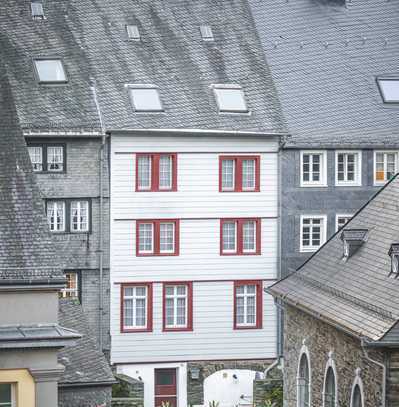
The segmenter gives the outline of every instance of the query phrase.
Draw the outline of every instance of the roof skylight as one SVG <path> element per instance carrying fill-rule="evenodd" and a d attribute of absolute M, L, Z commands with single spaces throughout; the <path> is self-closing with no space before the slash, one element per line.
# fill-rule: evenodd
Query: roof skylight
<path fill-rule="evenodd" d="M 126 30 L 128 37 L 130 40 L 139 41 L 141 40 L 141 38 L 138 26 L 136 25 L 126 25 Z"/>
<path fill-rule="evenodd" d="M 201 35 L 203 40 L 206 41 L 214 41 L 213 30 L 212 32 L 212 27 L 208 25 L 201 25 L 200 28 Z"/>
<path fill-rule="evenodd" d="M 159 112 L 164 110 L 162 104 L 159 93 L 158 88 L 154 86 L 150 85 L 129 85 L 129 93 L 133 107 L 136 112 Z"/>
<path fill-rule="evenodd" d="M 31 13 L 33 18 L 36 19 L 44 19 L 44 12 L 43 5 L 41 2 L 35 1 L 33 2 L 31 2 Z"/>
<path fill-rule="evenodd" d="M 377 81 L 383 100 L 386 103 L 399 103 L 399 77 L 397 78 L 378 78 Z"/>
<path fill-rule="evenodd" d="M 35 66 L 38 78 L 40 83 L 58 83 L 67 82 L 67 77 L 61 59 L 37 59 L 33 62 L 35 62 Z"/>
<path fill-rule="evenodd" d="M 218 107 L 220 113 L 247 113 L 248 111 L 243 90 L 240 85 L 214 85 L 213 87 L 216 100 Z"/>

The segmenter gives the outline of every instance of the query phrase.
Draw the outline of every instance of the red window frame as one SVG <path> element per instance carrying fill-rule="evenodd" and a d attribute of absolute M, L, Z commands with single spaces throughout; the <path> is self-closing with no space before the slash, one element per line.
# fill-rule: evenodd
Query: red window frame
<path fill-rule="evenodd" d="M 224 218 L 220 220 L 220 255 L 225 256 L 233 256 L 242 255 L 246 256 L 251 255 L 261 255 L 261 218 Z M 223 224 L 227 222 L 235 222 L 237 226 L 236 227 L 236 252 L 227 252 L 223 251 Z M 243 224 L 248 221 L 254 221 L 256 226 L 256 232 L 255 234 L 256 238 L 255 251 L 251 252 L 245 252 L 243 249 Z"/>
<path fill-rule="evenodd" d="M 135 283 L 125 283 L 121 284 L 120 293 L 120 329 L 121 333 L 152 332 L 153 328 L 153 284 L 150 282 L 139 282 Z M 127 287 L 133 287 L 136 286 L 143 286 L 147 287 L 147 328 L 125 328 L 124 323 L 124 289 Z"/>
<path fill-rule="evenodd" d="M 156 219 L 158 220 L 150 219 L 146 220 L 136 220 L 136 257 L 161 256 L 178 256 L 180 248 L 179 241 L 180 227 L 180 223 L 178 219 Z M 174 223 L 175 227 L 174 228 L 174 251 L 169 253 L 160 251 L 160 223 Z M 153 252 L 145 253 L 139 251 L 139 224 L 153 224 Z"/>
<path fill-rule="evenodd" d="M 162 302 L 163 306 L 163 331 L 165 332 L 172 331 L 170 332 L 183 331 L 193 331 L 193 282 L 185 282 L 177 281 L 175 282 L 171 282 L 163 283 L 163 298 Z M 183 285 L 187 286 L 187 325 L 184 327 L 167 327 L 166 322 L 166 286 L 175 286 L 178 285 Z"/>
<path fill-rule="evenodd" d="M 135 167 L 136 171 L 135 188 L 136 192 L 166 192 L 177 191 L 177 153 L 137 153 Z M 172 156 L 172 184 L 171 188 L 159 188 L 159 162 L 161 156 Z M 151 184 L 150 188 L 146 189 L 140 189 L 139 185 L 138 172 L 138 163 L 140 157 L 151 157 Z"/>
<path fill-rule="evenodd" d="M 234 300 L 234 329 L 237 330 L 258 329 L 262 329 L 263 323 L 263 282 L 260 280 L 241 280 L 239 281 L 234 281 L 233 302 Z M 246 285 L 256 285 L 256 320 L 255 325 L 251 326 L 245 325 L 241 325 L 237 324 L 237 300 L 236 291 L 237 287 Z"/>
<path fill-rule="evenodd" d="M 260 192 L 260 155 L 223 155 L 219 157 L 219 192 Z M 243 189 L 242 184 L 242 160 L 255 160 L 255 189 Z M 225 160 L 233 160 L 235 163 L 235 176 L 234 189 L 223 189 L 222 182 L 222 162 Z"/>

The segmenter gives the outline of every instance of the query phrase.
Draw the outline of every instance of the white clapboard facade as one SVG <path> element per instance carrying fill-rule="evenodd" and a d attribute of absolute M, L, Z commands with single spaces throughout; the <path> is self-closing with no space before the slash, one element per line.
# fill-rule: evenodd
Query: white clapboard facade
<path fill-rule="evenodd" d="M 162 136 L 157 133 L 136 135 L 130 132 L 111 135 L 111 324 L 112 346 L 111 360 L 119 372 L 144 381 L 145 389 L 145 407 L 157 405 L 157 389 L 154 380 L 157 369 L 175 369 L 176 401 L 170 399 L 172 405 L 186 406 L 187 361 L 271 359 L 276 356 L 276 311 L 272 298 L 263 292 L 263 288 L 273 283 L 277 277 L 278 257 L 278 162 L 279 138 L 271 136 L 259 137 L 211 134 L 205 136 L 195 133 L 191 135 Z"/>

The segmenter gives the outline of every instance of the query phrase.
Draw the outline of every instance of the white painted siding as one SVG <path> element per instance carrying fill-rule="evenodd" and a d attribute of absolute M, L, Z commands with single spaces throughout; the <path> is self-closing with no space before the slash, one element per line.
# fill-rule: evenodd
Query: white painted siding
<path fill-rule="evenodd" d="M 140 137 L 112 136 L 111 141 L 111 305 L 112 363 L 162 362 L 191 360 L 271 358 L 275 356 L 276 328 L 276 314 L 272 298 L 264 294 L 263 328 L 252 330 L 233 330 L 233 280 L 265 280 L 265 284 L 270 284 L 276 277 L 278 246 L 277 238 L 278 220 L 277 198 L 278 170 L 277 142 L 266 139 L 243 138 L 175 137 Z M 135 192 L 135 152 L 173 152 L 178 154 L 178 192 Z M 154 281 L 153 319 L 153 333 L 120 333 L 120 282 L 147 282 Z M 180 218 L 180 255 L 171 257 L 136 257 L 136 219 L 159 219 Z M 159 281 L 193 281 L 194 314 L 193 318 L 194 332 L 162 332 L 162 286 Z M 220 218 L 228 217 L 261 217 L 261 256 L 220 256 Z M 236 193 L 219 193 L 219 155 L 253 154 L 261 156 L 261 167 L 260 192 Z"/>

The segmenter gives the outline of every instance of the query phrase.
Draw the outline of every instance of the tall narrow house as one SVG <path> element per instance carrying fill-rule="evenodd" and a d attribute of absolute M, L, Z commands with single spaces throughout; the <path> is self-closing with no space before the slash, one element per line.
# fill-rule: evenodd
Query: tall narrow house
<path fill-rule="evenodd" d="M 57 362 L 58 351 L 80 337 L 76 331 L 61 327 L 58 323 L 58 293 L 65 283 L 65 279 L 57 261 L 53 245 L 44 216 L 43 206 L 31 167 L 28 154 L 21 130 L 18 124 L 10 89 L 4 68 L 0 64 L 0 109 L 1 113 L 0 132 L 0 402 L 1 406 L 46 407 L 55 407 L 58 403 L 58 382 L 65 368 Z"/>

